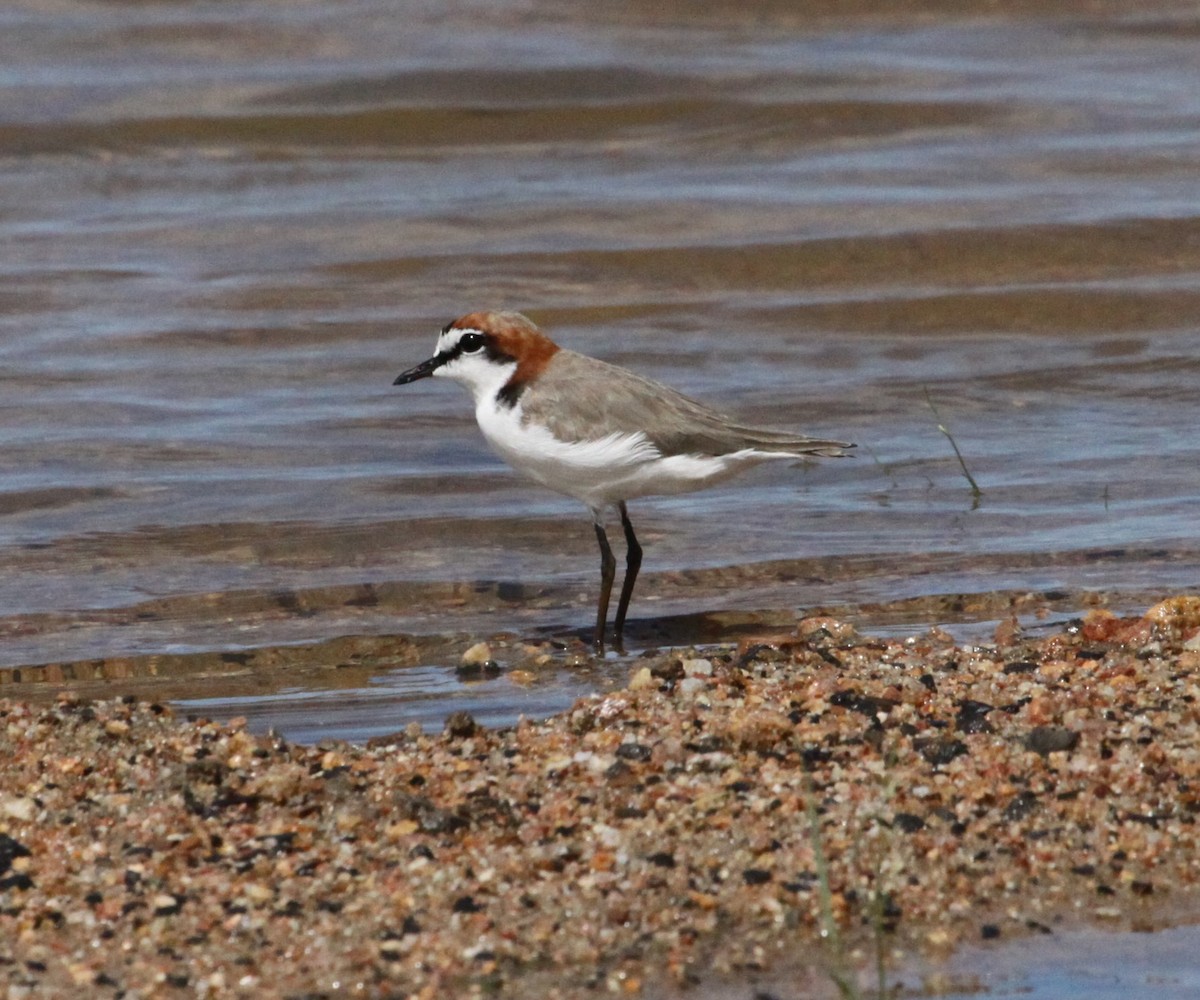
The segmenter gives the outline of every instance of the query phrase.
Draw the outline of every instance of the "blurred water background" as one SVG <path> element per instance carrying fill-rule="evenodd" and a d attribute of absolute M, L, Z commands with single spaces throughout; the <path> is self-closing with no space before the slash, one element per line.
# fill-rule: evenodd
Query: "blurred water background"
<path fill-rule="evenodd" d="M 838 607 L 908 627 L 992 620 L 1030 593 L 1065 615 L 1096 601 L 1126 609 L 1200 583 L 1198 434 L 1200 262 L 1200 20 L 1194 3 L 908 4 L 453 2 L 254 0 L 245 3 L 13 0 L 0 11 L 0 662 L 2 693 L 52 689 L 69 682 L 166 678 L 162 692 L 210 711 L 278 722 L 300 737 L 364 736 L 467 704 L 491 722 L 551 710 L 604 679 L 594 669 L 514 683 L 463 684 L 452 670 L 465 643 L 495 632 L 570 639 L 589 628 L 599 568 L 587 516 L 574 504 L 517 479 L 484 447 L 463 392 L 443 383 L 392 388 L 392 376 L 429 355 L 441 324 L 474 308 L 521 308 L 565 345 L 626 365 L 753 421 L 858 441 L 856 459 L 763 471 L 711 492 L 638 502 L 632 512 L 648 554 L 630 628 L 635 644 L 717 638 L 728 623 L 788 620 L 799 608 Z M 939 423 L 951 432 L 983 494 L 974 497 Z"/>

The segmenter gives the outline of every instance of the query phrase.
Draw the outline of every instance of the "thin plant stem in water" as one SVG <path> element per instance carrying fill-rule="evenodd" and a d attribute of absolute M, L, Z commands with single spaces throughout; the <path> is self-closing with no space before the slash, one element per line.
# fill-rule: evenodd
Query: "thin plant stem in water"
<path fill-rule="evenodd" d="M 819 817 L 815 802 L 816 791 L 810 775 L 807 784 L 806 807 L 810 828 L 810 844 L 814 854 L 819 894 L 821 933 L 826 943 L 827 956 L 830 964 L 829 974 L 843 1000 L 861 1000 L 861 995 L 848 968 L 844 948 L 833 909 L 829 867 L 825 852 Z"/>
<path fill-rule="evenodd" d="M 938 421 L 937 428 L 949 441 L 963 473 L 970 486 L 973 498 L 977 505 L 982 496 L 982 491 L 977 482 L 972 475 L 968 468 L 964 458 L 953 436 L 946 426 L 941 421 L 940 415 L 930 393 L 929 388 L 925 387 L 924 392 L 927 403 L 936 420 Z"/>

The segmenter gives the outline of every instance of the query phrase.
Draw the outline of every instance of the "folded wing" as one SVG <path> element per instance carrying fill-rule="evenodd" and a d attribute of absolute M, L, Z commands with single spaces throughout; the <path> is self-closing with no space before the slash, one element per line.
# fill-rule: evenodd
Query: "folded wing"
<path fill-rule="evenodd" d="M 842 457 L 851 443 L 741 425 L 723 414 L 664 385 L 593 358 L 562 349 L 553 357 L 554 379 L 541 379 L 535 388 L 521 396 L 523 417 L 543 422 L 554 436 L 565 441 L 597 439 L 615 435 L 642 433 L 663 456 L 684 455 L 719 456 L 747 450 L 802 456 Z"/>

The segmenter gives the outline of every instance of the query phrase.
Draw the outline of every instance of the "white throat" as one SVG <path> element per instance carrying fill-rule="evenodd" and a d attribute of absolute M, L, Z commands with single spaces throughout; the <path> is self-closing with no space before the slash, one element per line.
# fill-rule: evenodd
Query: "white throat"
<path fill-rule="evenodd" d="M 517 367 L 517 361 L 499 362 L 489 359 L 483 351 L 471 354 L 461 354 L 454 360 L 436 369 L 432 374 L 436 377 L 447 377 L 463 385 L 471 392 L 477 406 L 494 399 L 500 390 L 511 378 Z M 437 343 L 436 354 L 453 347 L 461 332 L 456 330 L 442 335 Z"/>

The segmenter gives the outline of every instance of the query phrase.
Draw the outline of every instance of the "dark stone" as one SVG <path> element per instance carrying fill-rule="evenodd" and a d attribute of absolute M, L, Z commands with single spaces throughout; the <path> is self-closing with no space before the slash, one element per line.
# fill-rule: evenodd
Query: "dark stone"
<path fill-rule="evenodd" d="M 893 818 L 893 823 L 895 827 L 906 833 L 915 833 L 925 828 L 926 824 L 925 820 L 921 817 L 910 813 L 898 813 Z"/>
<path fill-rule="evenodd" d="M 492 679 L 502 674 L 502 667 L 495 661 L 491 659 L 478 663 L 461 664 L 456 669 L 456 677 L 461 680 L 471 680 L 483 678 Z"/>
<path fill-rule="evenodd" d="M 810 646 L 817 655 L 825 662 L 839 668 L 843 667 L 843 661 L 833 653 L 824 647 L 814 647 Z"/>
<path fill-rule="evenodd" d="M 806 871 L 798 873 L 794 879 L 790 881 L 782 883 L 783 886 L 787 891 L 797 893 L 809 891 L 818 884 L 819 879 L 816 873 Z"/>
<path fill-rule="evenodd" d="M 1094 865 L 1089 863 L 1074 866 L 1070 869 L 1073 874 L 1088 877 L 1095 875 L 1096 869 Z"/>
<path fill-rule="evenodd" d="M 438 807 L 428 797 L 399 792 L 394 797 L 395 811 L 400 817 L 417 822 L 423 833 L 445 833 L 454 832 L 468 826 L 467 820 L 456 814 Z"/>
<path fill-rule="evenodd" d="M 1142 897 L 1152 895 L 1154 890 L 1151 882 L 1136 880 L 1130 883 L 1130 888 L 1133 894 Z"/>
<path fill-rule="evenodd" d="M 460 897 L 454 901 L 452 908 L 452 912 L 459 913 L 475 913 L 483 910 L 483 906 L 475 901 L 473 897 L 468 895 Z"/>
<path fill-rule="evenodd" d="M 421 927 L 418 921 L 411 915 L 407 915 L 404 920 L 401 929 L 401 936 L 413 935 L 421 933 Z"/>
<path fill-rule="evenodd" d="M 1036 794 L 1027 790 L 1020 793 L 1010 801 L 1003 811 L 1002 816 L 1005 821 L 1012 822 L 1023 819 L 1035 811 L 1038 806 L 1038 798 Z"/>
<path fill-rule="evenodd" d="M 1054 752 L 1069 751 L 1075 748 L 1079 740 L 1079 734 L 1075 731 L 1062 726 L 1052 726 L 1037 726 L 1026 735 L 1024 742 L 1025 749 L 1044 755 Z"/>
<path fill-rule="evenodd" d="M 829 699 L 830 704 L 846 708 L 875 720 L 879 714 L 887 714 L 899 704 L 898 700 L 866 695 L 851 689 L 835 692 Z"/>
<path fill-rule="evenodd" d="M 606 769 L 604 777 L 609 781 L 623 784 L 627 784 L 634 780 L 633 776 L 633 771 L 627 763 L 618 759 Z"/>
<path fill-rule="evenodd" d="M 913 740 L 913 747 L 927 762 L 934 766 L 941 766 L 949 763 L 959 756 L 969 753 L 969 749 L 962 741 L 943 736 L 931 737 Z"/>
<path fill-rule="evenodd" d="M 1001 935 L 1001 931 L 998 925 L 992 924 L 983 924 L 980 930 L 982 940 L 993 940 L 998 939 Z"/>
<path fill-rule="evenodd" d="M 669 852 L 657 852 L 648 856 L 647 859 L 650 863 L 663 868 L 672 869 L 676 867 L 676 860 L 673 854 Z"/>
<path fill-rule="evenodd" d="M 1015 661 L 1007 663 L 1003 666 L 1003 673 L 1008 674 L 1022 674 L 1035 672 L 1039 669 L 1039 665 L 1034 661 Z"/>
<path fill-rule="evenodd" d="M 448 736 L 455 739 L 465 739 L 475 735 L 481 729 L 471 715 L 465 711 L 456 711 L 448 716 L 444 725 L 444 733 Z"/>
<path fill-rule="evenodd" d="M 172 903 L 156 906 L 153 912 L 153 916 L 164 916 L 177 915 L 181 910 L 185 898 L 181 896 L 171 895 Z"/>
<path fill-rule="evenodd" d="M 32 856 L 30 850 L 22 844 L 7 834 L 0 832 L 0 874 L 7 872 L 11 867 L 13 859 Z"/>
<path fill-rule="evenodd" d="M 828 762 L 832 759 L 832 755 L 831 751 L 816 745 L 810 745 L 805 747 L 801 752 L 801 757 L 806 767 L 810 768 L 815 765 Z"/>
<path fill-rule="evenodd" d="M 650 670 L 651 676 L 666 681 L 673 682 L 682 679 L 684 675 L 682 660 L 675 659 L 668 661 L 660 661 L 651 666 Z"/>
<path fill-rule="evenodd" d="M 955 726 L 957 731 L 965 734 L 988 733 L 995 731 L 986 719 L 987 714 L 992 711 L 994 706 L 981 702 L 967 699 L 959 703 Z"/>
<path fill-rule="evenodd" d="M 742 876 L 744 882 L 748 885 L 761 885 L 770 882 L 772 878 L 772 873 L 768 870 L 753 868 L 743 870 Z"/>
<path fill-rule="evenodd" d="M 490 794 L 484 790 L 477 790 L 469 795 L 465 804 L 456 813 L 474 827 L 478 827 L 488 824 L 506 828 L 514 826 L 519 822 L 515 811 L 509 802 Z M 581 802 L 584 797 L 578 797 Z"/>
<path fill-rule="evenodd" d="M 687 743 L 684 747 L 691 752 L 702 754 L 721 752 L 725 750 L 727 746 L 726 741 L 719 736 L 710 734 L 702 737 L 697 740 Z"/>
<path fill-rule="evenodd" d="M 644 744 L 633 742 L 620 744 L 615 753 L 619 759 L 642 762 L 647 761 L 652 757 L 652 748 Z"/>

